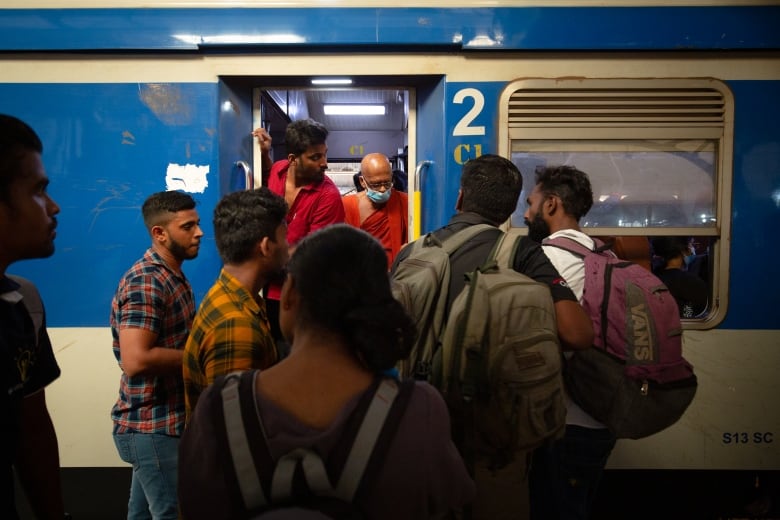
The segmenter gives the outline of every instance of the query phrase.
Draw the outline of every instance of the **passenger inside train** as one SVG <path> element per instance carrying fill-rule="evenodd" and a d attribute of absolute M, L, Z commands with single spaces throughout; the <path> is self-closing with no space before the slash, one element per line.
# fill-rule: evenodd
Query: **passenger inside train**
<path fill-rule="evenodd" d="M 708 304 L 708 290 L 706 282 L 688 270 L 696 256 L 690 238 L 678 236 L 660 237 L 652 239 L 653 253 L 662 259 L 662 263 L 655 272 L 669 289 L 678 304 L 680 317 L 690 319 L 699 317 L 706 313 Z"/>
<path fill-rule="evenodd" d="M 344 195 L 342 201 L 345 211 L 346 223 L 364 230 L 379 240 L 385 249 L 387 256 L 389 269 L 402 246 L 408 242 L 408 198 L 407 194 L 395 188 L 396 182 L 389 159 L 382 153 L 371 153 L 362 158 L 358 181 L 362 189 L 356 193 Z"/>

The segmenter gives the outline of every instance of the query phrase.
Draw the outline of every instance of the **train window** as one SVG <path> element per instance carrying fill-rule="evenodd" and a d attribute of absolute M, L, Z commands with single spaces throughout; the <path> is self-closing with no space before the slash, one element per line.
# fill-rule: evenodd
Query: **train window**
<path fill-rule="evenodd" d="M 541 142 L 515 141 L 511 153 L 511 158 L 523 173 L 525 191 L 523 201 L 534 183 L 534 172 L 537 167 L 552 164 L 572 164 L 590 175 L 594 193 L 594 206 L 581 223 L 584 227 L 716 227 L 715 196 L 715 144 L 710 141 L 695 140 L 597 141 L 584 140 L 567 142 Z M 514 225 L 522 225 L 523 204 L 512 217 Z"/>
<path fill-rule="evenodd" d="M 588 234 L 604 237 L 641 236 L 646 238 L 650 256 L 652 239 L 659 236 L 689 237 L 699 245 L 696 275 L 706 282 L 708 293 L 706 311 L 684 316 L 687 328 L 709 328 L 724 319 L 727 301 L 728 243 L 730 225 L 733 104 L 731 93 L 722 82 L 714 80 L 649 79 L 643 80 L 595 79 L 523 79 L 511 83 L 502 93 L 500 107 L 499 152 L 513 160 L 523 173 L 524 190 L 509 225 L 524 230 L 525 199 L 533 188 L 536 167 L 568 163 L 589 174 L 594 192 L 594 206 L 580 223 Z"/>

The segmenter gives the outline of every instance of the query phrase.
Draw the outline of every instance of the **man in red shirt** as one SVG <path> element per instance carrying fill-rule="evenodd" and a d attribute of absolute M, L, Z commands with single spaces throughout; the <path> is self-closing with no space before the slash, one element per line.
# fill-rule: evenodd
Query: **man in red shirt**
<path fill-rule="evenodd" d="M 292 254 L 297 244 L 302 238 L 315 231 L 328 225 L 345 222 L 345 214 L 341 199 L 340 192 L 333 181 L 324 174 L 327 169 L 327 149 L 326 140 L 329 132 L 322 124 L 311 119 L 293 121 L 287 127 L 285 134 L 285 143 L 288 154 L 287 158 L 273 163 L 268 178 L 268 189 L 284 197 L 289 209 L 287 215 L 287 240 Z M 277 342 L 284 341 L 278 322 L 280 293 L 282 280 L 270 282 L 266 289 L 266 301 L 267 313 L 273 335 Z M 263 164 L 270 164 L 271 137 L 263 128 L 258 128 L 253 133 L 260 145 Z"/>

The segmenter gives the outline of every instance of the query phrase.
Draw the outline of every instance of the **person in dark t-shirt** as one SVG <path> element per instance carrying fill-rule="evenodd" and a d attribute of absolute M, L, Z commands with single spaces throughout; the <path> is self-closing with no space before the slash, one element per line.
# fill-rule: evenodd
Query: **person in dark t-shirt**
<path fill-rule="evenodd" d="M 516 166 L 506 158 L 494 155 L 483 155 L 464 164 L 456 206 L 457 213 L 446 226 L 433 232 L 434 236 L 441 240 L 467 227 L 479 224 L 488 224 L 496 227 L 480 232 L 450 255 L 451 272 L 446 313 L 465 285 L 465 274 L 485 264 L 501 231 L 498 226 L 507 221 L 516 208 L 522 188 L 522 176 Z M 559 338 L 563 348 L 576 350 L 591 347 L 593 340 L 593 329 L 590 317 L 580 306 L 576 297 L 547 257 L 540 245 L 526 236 L 521 238 L 515 253 L 513 266 L 515 270 L 549 287 L 554 304 Z M 485 458 L 478 458 L 474 463 L 477 494 L 471 513 L 474 519 L 526 518 L 528 514 L 527 488 L 528 454 L 514 456 L 514 461 L 503 468 L 494 468 L 491 461 Z M 392 274 L 409 255 L 412 247 L 408 246 L 400 251 L 391 270 Z M 453 423 L 464 419 L 453 416 Z"/>
<path fill-rule="evenodd" d="M 679 310 L 680 317 L 689 319 L 699 317 L 707 311 L 708 297 L 708 291 L 707 284 L 700 278 L 688 272 L 686 268 L 695 257 L 689 239 L 677 236 L 675 237 L 661 237 L 653 239 L 652 243 L 654 254 L 663 258 L 664 264 L 657 270 L 656 274 L 667 287 L 677 302 Z"/>
<path fill-rule="evenodd" d="M 45 387 L 60 375 L 46 329 L 43 307 L 35 287 L 27 280 L 7 275 L 8 266 L 19 260 L 50 257 L 53 253 L 59 207 L 45 191 L 49 182 L 41 158 L 43 148 L 39 137 L 28 125 L 15 117 L 0 114 L 0 332 L 0 428 L 4 438 L 0 451 L 0 518 L 17 519 L 14 488 L 14 469 L 37 518 L 65 518 L 61 489 L 57 438 L 45 401 Z"/>

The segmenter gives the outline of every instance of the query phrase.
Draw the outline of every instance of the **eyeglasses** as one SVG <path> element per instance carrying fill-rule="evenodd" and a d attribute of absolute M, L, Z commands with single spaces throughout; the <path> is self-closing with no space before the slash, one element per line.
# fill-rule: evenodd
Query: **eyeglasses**
<path fill-rule="evenodd" d="M 364 181 L 367 187 L 375 191 L 381 188 L 388 190 L 393 187 L 393 180 L 382 182 L 372 183 L 368 181 L 365 177 L 361 177 Z"/>

